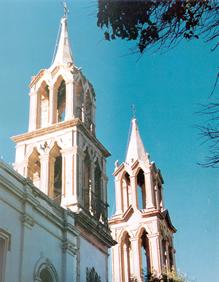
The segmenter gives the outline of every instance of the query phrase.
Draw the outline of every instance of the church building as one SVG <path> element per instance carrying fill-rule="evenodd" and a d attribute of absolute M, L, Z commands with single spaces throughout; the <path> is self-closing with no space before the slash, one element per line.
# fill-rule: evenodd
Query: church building
<path fill-rule="evenodd" d="M 151 276 L 160 278 L 165 270 L 175 269 L 175 252 L 173 242 L 173 235 L 176 231 L 171 222 L 169 214 L 164 205 L 163 194 L 163 179 L 160 171 L 150 159 L 141 139 L 136 119 L 132 118 L 131 133 L 125 161 L 121 165 L 116 161 L 114 174 L 115 180 L 116 209 L 114 215 L 108 220 L 106 161 L 110 154 L 97 138 L 95 125 L 96 97 L 92 85 L 75 64 L 70 46 L 66 8 L 64 15 L 61 19 L 59 39 L 53 62 L 49 68 L 40 70 L 38 74 L 32 77 L 29 95 L 30 103 L 28 132 L 12 137 L 16 145 L 16 153 L 13 168 L 0 160 L 0 282 L 105 282 L 109 281 L 116 282 L 144 282 Z M 110 247 L 111 253 L 112 275 L 108 271 Z"/>
<path fill-rule="evenodd" d="M 11 138 L 16 144 L 16 152 L 14 169 L 0 161 L 0 282 L 22 282 L 39 281 L 43 282 L 98 281 L 108 281 L 108 249 L 116 243 L 112 238 L 108 224 L 107 205 L 107 191 L 106 158 L 111 155 L 95 136 L 95 93 L 91 84 L 76 66 L 73 59 L 69 41 L 67 26 L 67 13 L 61 20 L 61 30 L 54 60 L 49 68 L 41 70 L 30 82 L 30 93 L 29 130 L 25 133 Z"/>

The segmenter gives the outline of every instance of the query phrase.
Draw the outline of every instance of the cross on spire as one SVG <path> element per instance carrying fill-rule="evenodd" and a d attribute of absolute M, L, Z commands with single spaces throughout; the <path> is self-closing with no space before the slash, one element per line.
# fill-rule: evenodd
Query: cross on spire
<path fill-rule="evenodd" d="M 64 13 L 64 18 L 67 18 L 68 12 L 69 14 L 69 9 L 68 9 L 66 1 L 63 1 Z"/>
<path fill-rule="evenodd" d="M 132 118 L 135 119 L 136 117 L 136 108 L 134 104 L 132 104 Z"/>

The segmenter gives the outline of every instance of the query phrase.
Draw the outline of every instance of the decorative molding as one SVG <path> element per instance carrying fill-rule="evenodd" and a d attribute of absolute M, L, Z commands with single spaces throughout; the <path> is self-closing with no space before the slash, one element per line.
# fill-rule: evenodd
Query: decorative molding
<path fill-rule="evenodd" d="M 21 220 L 26 227 L 30 229 L 32 229 L 33 225 L 34 227 L 35 222 L 34 219 L 29 215 L 26 214 L 22 215 L 22 216 Z"/>
<path fill-rule="evenodd" d="M 74 243 L 72 243 L 68 240 L 65 240 L 63 243 L 62 247 L 64 251 L 65 251 L 74 256 L 75 255 L 76 255 L 78 250 Z"/>

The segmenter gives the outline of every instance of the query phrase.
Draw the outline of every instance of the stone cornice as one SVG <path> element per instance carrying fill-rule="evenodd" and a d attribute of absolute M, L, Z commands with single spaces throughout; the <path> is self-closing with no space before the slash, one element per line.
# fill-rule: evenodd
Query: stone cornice
<path fill-rule="evenodd" d="M 108 157 L 111 155 L 107 149 L 98 141 L 96 137 L 91 134 L 85 127 L 80 119 L 76 118 L 75 119 L 53 124 L 53 125 L 43 128 L 38 129 L 34 131 L 29 132 L 15 136 L 12 136 L 11 139 L 16 143 L 22 142 L 34 138 L 47 134 L 55 132 L 74 127 L 74 126 L 78 126 L 85 135 L 96 145 L 99 150 L 103 153 L 104 157 Z"/>

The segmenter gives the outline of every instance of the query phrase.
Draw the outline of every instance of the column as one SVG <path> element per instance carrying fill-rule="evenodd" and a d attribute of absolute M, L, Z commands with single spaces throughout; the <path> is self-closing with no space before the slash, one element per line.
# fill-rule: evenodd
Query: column
<path fill-rule="evenodd" d="M 124 282 L 129 282 L 129 265 L 128 258 L 129 260 L 128 255 L 128 247 L 126 243 L 124 243 L 122 250 L 123 248 L 124 267 Z"/>
<path fill-rule="evenodd" d="M 112 281 L 115 282 L 121 282 L 122 280 L 122 271 L 124 270 L 122 262 L 122 258 L 121 251 L 122 249 L 120 244 L 118 242 L 118 244 L 112 247 Z"/>
<path fill-rule="evenodd" d="M 132 258 L 134 260 L 132 261 L 133 267 L 133 271 L 132 276 L 138 279 L 136 280 L 138 281 L 142 281 L 141 278 L 141 266 L 142 266 L 140 250 L 139 243 L 139 239 L 137 238 L 132 238 L 130 239 L 131 243 L 131 246 L 134 254 Z"/>
<path fill-rule="evenodd" d="M 73 118 L 74 117 L 73 108 L 74 104 L 73 106 L 74 95 L 75 97 L 74 92 L 74 85 L 73 81 L 69 81 L 67 82 L 66 83 L 66 111 L 65 120 L 69 120 Z"/>
<path fill-rule="evenodd" d="M 152 177 L 151 172 L 147 172 L 149 173 L 144 173 L 145 178 L 146 192 L 146 208 L 149 209 L 156 207 L 154 205 L 154 192 L 153 181 Z"/>
<path fill-rule="evenodd" d="M 161 258 L 160 253 L 161 255 L 159 240 L 159 236 L 157 235 L 148 235 L 149 243 L 150 262 L 150 265 L 151 269 L 156 276 L 158 276 L 160 275 L 162 271 L 161 266 Z"/>
<path fill-rule="evenodd" d="M 122 197 L 121 180 L 117 179 L 115 179 L 115 186 L 116 202 L 116 214 L 121 214 L 122 212 Z"/>
<path fill-rule="evenodd" d="M 130 176 L 130 182 L 131 188 L 132 194 L 131 192 L 132 198 L 131 196 L 132 203 L 132 207 L 135 209 L 137 209 L 137 188 L 136 177 L 134 176 Z"/>
<path fill-rule="evenodd" d="M 33 92 L 31 91 L 29 95 L 30 97 L 30 101 L 29 118 L 29 131 L 31 131 L 36 130 L 37 126 L 38 105 L 37 92 Z"/>
<path fill-rule="evenodd" d="M 56 92 L 54 88 L 54 86 L 49 86 L 49 124 L 53 124 L 57 122 L 57 97 Z"/>
<path fill-rule="evenodd" d="M 40 157 L 40 165 L 41 169 L 40 174 L 40 190 L 46 194 L 47 195 L 49 195 L 49 179 L 50 175 L 49 158 L 49 154 L 45 154 L 41 156 Z"/>

